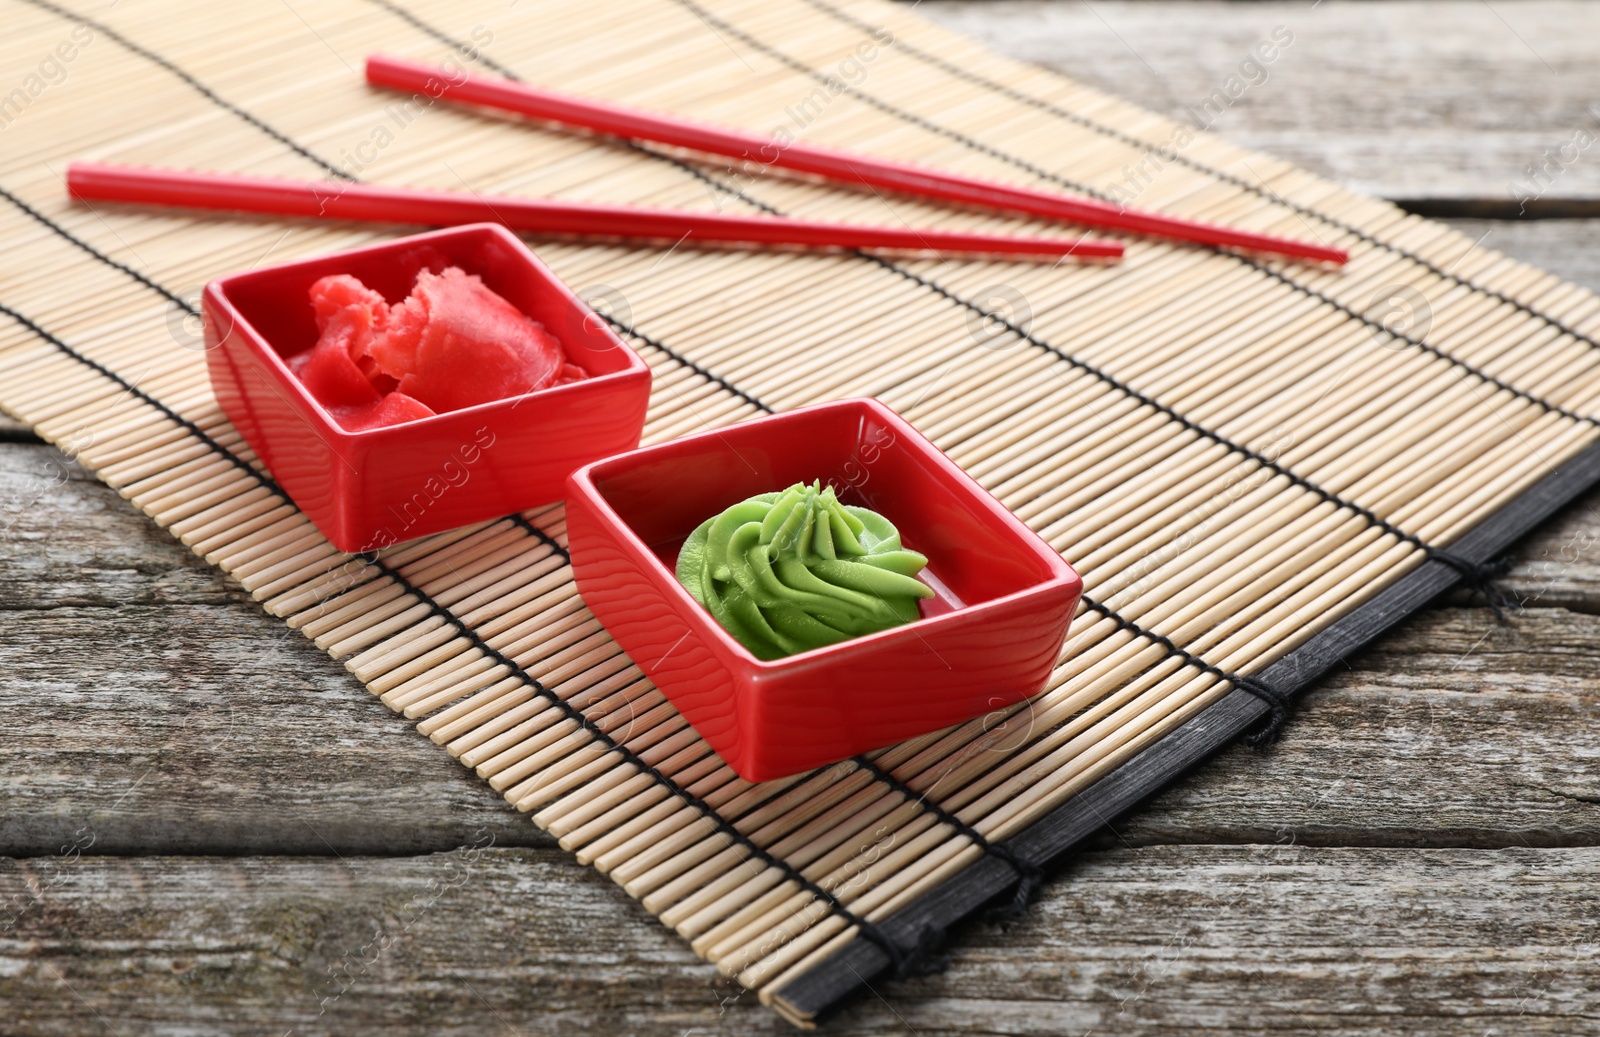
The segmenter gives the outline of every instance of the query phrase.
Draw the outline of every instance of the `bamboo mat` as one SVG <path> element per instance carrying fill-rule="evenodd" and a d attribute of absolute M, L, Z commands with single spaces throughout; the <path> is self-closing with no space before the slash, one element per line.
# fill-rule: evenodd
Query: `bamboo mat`
<path fill-rule="evenodd" d="M 887 4 L 834 0 L 643 0 L 526 2 L 338 0 L 299 4 L 142 3 L 83 9 L 35 0 L 0 0 L 0 93 L 22 87 L 27 104 L 0 111 L 0 405 L 37 428 L 348 668 L 385 702 L 690 941 L 697 952 L 802 1024 L 887 967 L 912 968 L 917 943 L 1019 884 L 1093 827 L 1087 815 L 1123 807 L 1261 718 L 1271 696 L 1292 691 L 1594 478 L 1597 298 L 1444 228 L 1158 117 L 1044 71 L 1005 61 Z M 69 158 L 85 158 L 881 223 L 1019 230 L 1051 228 L 697 163 L 655 148 L 603 142 L 367 90 L 357 70 L 371 49 L 497 71 L 587 94 L 1026 184 L 1128 198 L 1137 206 L 1350 247 L 1349 269 L 1335 272 L 1131 239 L 1121 267 L 533 244 L 562 277 L 605 310 L 655 370 L 647 442 L 843 395 L 877 395 L 909 418 L 1081 570 L 1088 595 L 1046 692 L 1027 705 L 796 778 L 751 786 L 724 767 L 612 643 L 573 592 L 559 505 L 354 558 L 336 553 L 279 492 L 213 404 L 193 312 L 199 287 L 213 276 L 390 236 L 392 229 L 69 206 L 60 177 Z"/>

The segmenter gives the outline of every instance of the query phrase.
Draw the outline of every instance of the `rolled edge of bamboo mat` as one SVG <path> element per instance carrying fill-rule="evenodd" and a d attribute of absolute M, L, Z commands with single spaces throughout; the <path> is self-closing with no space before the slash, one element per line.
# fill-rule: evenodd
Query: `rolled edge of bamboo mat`
<path fill-rule="evenodd" d="M 1230 744 L 1270 709 L 1262 699 L 1237 687 L 1229 693 L 1000 845 L 1019 859 L 1042 868 L 1058 866 L 1079 845 Z M 1429 559 L 1256 675 L 1285 694 L 1298 695 L 1337 665 L 1464 578 L 1445 562 Z M 1480 565 L 1498 557 L 1564 506 L 1600 483 L 1600 444 L 1591 444 L 1454 542 L 1450 551 L 1468 562 Z M 877 924 L 879 931 L 908 953 L 942 938 L 944 931 L 978 914 L 1017 885 L 1021 876 L 1000 858 L 987 855 Z M 771 1006 L 793 1024 L 807 1028 L 893 967 L 889 956 L 876 942 L 858 938 L 769 994 Z"/>

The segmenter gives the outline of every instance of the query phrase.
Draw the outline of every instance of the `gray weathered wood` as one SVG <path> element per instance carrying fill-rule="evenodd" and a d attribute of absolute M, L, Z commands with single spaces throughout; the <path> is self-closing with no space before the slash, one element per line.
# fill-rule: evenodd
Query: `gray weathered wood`
<path fill-rule="evenodd" d="M 395 852 L 531 834 L 525 821 L 477 834 L 470 822 L 510 811 L 368 698 L 350 679 L 212 579 L 172 580 L 195 563 L 102 487 L 76 474 L 28 514 L 89 557 L 120 546 L 114 584 L 93 566 L 75 578 L 68 556 L 37 577 L 62 595 L 53 609 L 14 609 L 5 620 L 49 624 L 38 638 L 7 629 L 24 684 L 4 713 L 21 719 L 8 753 L 7 852 L 46 856 L 14 864 L 48 887 L 70 868 L 52 856 L 81 826 L 97 840 L 87 852 Z M 423 891 L 437 859 L 352 863 L 238 861 L 194 878 L 195 861 L 171 865 L 188 881 L 159 907 L 133 918 L 109 878 L 64 912 L 48 890 L 41 914 L 64 932 L 130 934 L 157 923 L 178 945 L 91 963 L 67 954 L 45 958 L 122 1033 L 230 1018 L 266 1032 L 281 1023 L 304 1032 L 376 1025 L 429 1027 L 482 1009 L 451 969 L 518 1028 L 536 1033 L 677 1026 L 751 1033 L 776 1025 L 760 1010 L 717 1015 L 718 999 L 736 994 L 610 885 L 552 853 L 506 865 L 531 906 L 481 922 L 481 904 L 438 914 L 471 939 L 410 938 L 372 970 L 383 982 L 357 984 L 316 1021 L 317 999 L 339 989 L 326 970 L 366 943 L 365 927 Z M 1149 843 L 1231 841 L 1518 847 L 1594 843 L 1600 826 L 1593 745 L 1556 732 L 1582 730 L 1595 714 L 1593 658 L 1575 650 L 1550 667 L 1552 647 L 1594 643 L 1594 617 L 1540 608 L 1497 628 L 1484 609 L 1442 609 L 1416 620 L 1310 699 L 1284 744 L 1262 758 L 1238 751 L 1221 758 L 1119 828 L 1102 860 L 1122 869 L 1149 859 Z M 1238 947 L 1220 956 L 1208 933 L 1263 925 L 1228 882 L 1240 864 L 1199 872 L 1185 860 L 1144 876 L 1132 899 L 1086 864 L 1056 885 L 1016 939 L 982 928 L 966 934 L 951 976 L 895 988 L 892 1004 L 920 1033 L 960 1032 L 993 1020 L 1009 1032 L 1044 1032 L 1097 1019 L 1100 1033 L 1197 1022 L 1184 1013 L 1202 994 L 1226 1000 L 1252 966 Z M 1352 960 L 1324 987 L 1284 973 L 1269 978 L 1288 987 L 1251 1010 L 1270 1022 L 1309 997 L 1369 1006 L 1374 988 L 1398 987 L 1391 1000 L 1421 1002 L 1440 984 L 1416 976 L 1418 951 L 1390 951 L 1403 965 Z M 1524 553 L 1560 561 L 1576 605 L 1594 588 L 1593 503 L 1558 519 Z M 1574 1032 L 1566 989 L 1540 986 L 1565 952 L 1551 945 L 1492 968 L 1511 1000 L 1548 999 L 1546 1032 Z M 79 1000 L 51 998 L 55 975 L 31 959 L 28 985 L 6 990 L 8 1004 L 26 1005 L 36 1032 L 69 1032 L 88 1018 Z M 179 615 L 227 647 L 183 641 L 208 690 L 166 687 L 168 657 L 137 646 Z M 262 919 L 298 921 L 315 953 L 274 966 L 258 948 L 285 939 L 277 928 L 235 936 L 229 927 Z M 135 1006 L 116 996 L 106 970 L 138 967 L 140 975 L 205 976 L 204 992 L 146 984 Z M 122 698 L 96 709 L 92 694 L 71 690 L 104 658 L 117 658 Z M 1316 865 L 1332 885 L 1367 880 L 1372 858 L 1333 854 Z M 876 1001 L 847 1013 L 842 1032 L 894 1032 L 900 1022 Z M 1105 896 L 1122 912 L 1116 927 L 1142 929 L 1109 944 L 1089 940 L 1078 917 L 1109 913 Z M 1401 893 L 1335 905 L 1342 919 L 1378 927 Z M 235 906 L 237 876 L 269 875 L 270 903 Z M 1555 910 L 1551 892 L 1523 889 L 1533 906 L 1504 908 L 1512 920 Z M 117 708 L 140 683 L 165 697 L 144 715 Z M 11 472 L 49 461 L 45 448 L 8 447 Z M 1478 945 L 1470 929 L 1457 945 L 1428 952 L 1448 964 Z M 583 926 L 542 922 L 554 901 L 565 901 Z M 196 946 L 222 920 L 228 955 Z M 321 672 L 301 685 L 263 676 L 287 668 Z M 79 655 L 34 657 L 47 642 L 74 643 Z M 320 750 L 330 725 L 346 732 L 337 754 Z M 19 834 L 17 807 L 45 806 Z M 1254 1023 L 1225 1009 L 1211 1008 L 1246 1033 Z M 262 985 L 282 972 L 301 985 L 290 990 Z M 1330 950 L 1351 937 L 1331 930 L 1319 935 Z M 1588 537 L 1567 562 L 1560 550 L 1576 536 Z M 369 880 L 367 869 L 393 867 L 401 876 Z M 126 862 L 91 862 L 114 877 Z M 238 696 L 247 681 L 265 695 Z M 1416 868 L 1431 858 L 1397 858 Z M 1343 1021 L 1355 1033 L 1371 1021 Z"/>
<path fill-rule="evenodd" d="M 35 500 L 14 510 L 0 588 L 11 608 L 0 614 L 1 709 L 15 716 L 10 751 L 0 769 L 12 805 L 0 822 L 0 853 L 45 854 L 78 824 L 94 820 L 110 852 L 400 853 L 457 846 L 485 823 L 503 844 L 543 838 L 487 789 L 376 702 L 334 663 L 282 626 L 89 476 L 46 447 L 0 446 L 0 500 Z M 1485 608 L 1444 608 L 1417 618 L 1310 697 L 1284 743 L 1264 758 L 1240 752 L 1129 821 L 1120 836 L 1132 843 L 1257 840 L 1285 825 L 1301 840 L 1418 845 L 1557 845 L 1600 841 L 1600 811 L 1582 799 L 1600 793 L 1593 779 L 1600 748 L 1551 734 L 1582 727 L 1596 713 L 1597 661 L 1580 647 L 1600 636 L 1599 494 L 1562 516 L 1521 548 L 1506 587 L 1536 606 L 1500 625 Z M 345 732 L 330 745 L 325 731 Z"/>
<path fill-rule="evenodd" d="M 594 874 L 554 851 L 490 849 L 396 859 L 56 857 L 0 866 L 0 989 L 8 1032 L 32 1034 L 221 1032 L 246 1033 L 781 1034 L 788 1027 L 698 962 L 679 940 Z M 886 982 L 831 1022 L 825 1033 L 861 1035 L 1232 1033 L 1236 1034 L 1592 1034 L 1600 1031 L 1593 996 L 1600 974 L 1600 849 L 1396 850 L 1283 846 L 1162 847 L 1088 854 L 1047 891 L 1028 917 L 1006 929 L 978 924 L 963 931 L 948 973 L 911 982 Z"/>
<path fill-rule="evenodd" d="M 48 854 L 85 823 L 98 832 L 96 852 L 371 854 L 423 853 L 463 845 L 485 830 L 503 845 L 549 845 L 549 840 L 491 790 L 374 699 L 343 668 L 275 619 L 89 475 L 47 446 L 0 443 L 0 661 L 0 715 L 6 722 L 6 748 L 0 755 L 0 854 Z"/>
<path fill-rule="evenodd" d="M 510 845 L 548 844 L 549 840 L 484 784 L 374 699 L 334 662 L 251 606 L 143 605 L 111 608 L 64 608 L 7 612 L 0 652 L 0 715 L 6 718 L 6 747 L 0 767 L 0 852 L 18 855 L 45 854 L 85 822 L 97 828 L 103 852 L 423 854 L 468 843 L 481 828 Z"/>
<path fill-rule="evenodd" d="M 1600 711 L 1600 617 L 1554 608 L 1531 609 L 1497 623 L 1487 608 L 1441 608 L 1415 617 L 1350 662 L 1350 669 L 1307 693 L 1279 745 L 1261 754 L 1233 748 L 1117 826 L 1101 845 L 1179 842 L 1272 842 L 1285 838 L 1321 844 L 1380 846 L 1563 846 L 1600 844 L 1600 742 L 1593 734 Z"/>
<path fill-rule="evenodd" d="M 187 551 L 87 471 L 57 450 L 39 444 L 0 444 L 0 600 L 8 608 L 42 609 L 69 606 L 96 608 L 147 605 L 244 605 L 249 595 Z"/>
<path fill-rule="evenodd" d="M 1600 144 L 1600 118 L 1589 108 L 1600 99 L 1600 66 L 1593 60 L 1600 10 L 1579 0 L 1500 3 L 1410 0 L 1377 4 L 1345 0 L 1245 3 L 1100 0 L 1092 4 L 1037 0 L 929 0 L 918 5 L 919 14 L 977 38 L 1004 54 L 1048 67 L 1193 125 L 1191 114 L 1249 58 L 1252 46 L 1283 25 L 1294 40 L 1262 74 L 1245 71 L 1253 85 L 1217 118 L 1213 129 L 1238 144 L 1272 153 L 1364 191 L 1391 198 L 1510 201 L 1509 187 L 1548 149 L 1555 152 L 1582 128 Z M 1600 147 L 1590 146 L 1551 180 L 1544 199 L 1600 199 Z"/>

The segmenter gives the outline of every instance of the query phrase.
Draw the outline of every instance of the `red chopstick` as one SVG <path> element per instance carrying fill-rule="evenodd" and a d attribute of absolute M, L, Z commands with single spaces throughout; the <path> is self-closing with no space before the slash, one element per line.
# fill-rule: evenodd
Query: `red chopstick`
<path fill-rule="evenodd" d="M 1120 207 L 1097 201 L 946 173 L 937 169 L 791 141 L 783 144 L 753 134 L 547 90 L 507 79 L 456 72 L 448 75 L 439 68 L 381 54 L 367 58 L 366 77 L 373 84 L 459 102 L 472 103 L 610 135 L 656 142 L 912 195 L 1024 213 L 1059 220 L 1219 247 L 1229 247 L 1343 265 L 1349 254 L 1342 249 Z"/>
<path fill-rule="evenodd" d="M 76 162 L 67 167 L 67 186 L 72 198 L 322 218 L 444 226 L 495 221 L 518 231 L 613 239 L 741 243 L 811 248 L 929 250 L 949 253 L 1115 259 L 1124 253 L 1121 243 L 1086 239 L 1050 238 L 816 222 L 789 218 L 698 213 L 690 210 L 656 209 L 379 185 L 247 176 L 234 174 Z"/>

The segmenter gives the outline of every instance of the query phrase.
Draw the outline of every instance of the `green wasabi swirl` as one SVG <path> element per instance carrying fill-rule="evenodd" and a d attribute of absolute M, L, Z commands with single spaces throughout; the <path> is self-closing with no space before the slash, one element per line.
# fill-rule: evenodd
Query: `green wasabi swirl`
<path fill-rule="evenodd" d="M 899 533 L 887 519 L 868 509 L 840 504 L 833 489 L 815 482 L 753 497 L 730 507 L 697 527 L 681 548 L 676 565 L 676 578 L 736 639 L 760 659 L 775 659 L 907 623 L 919 617 L 918 599 L 933 597 L 934 591 L 915 577 L 927 565 L 927 557 L 902 547 Z"/>

